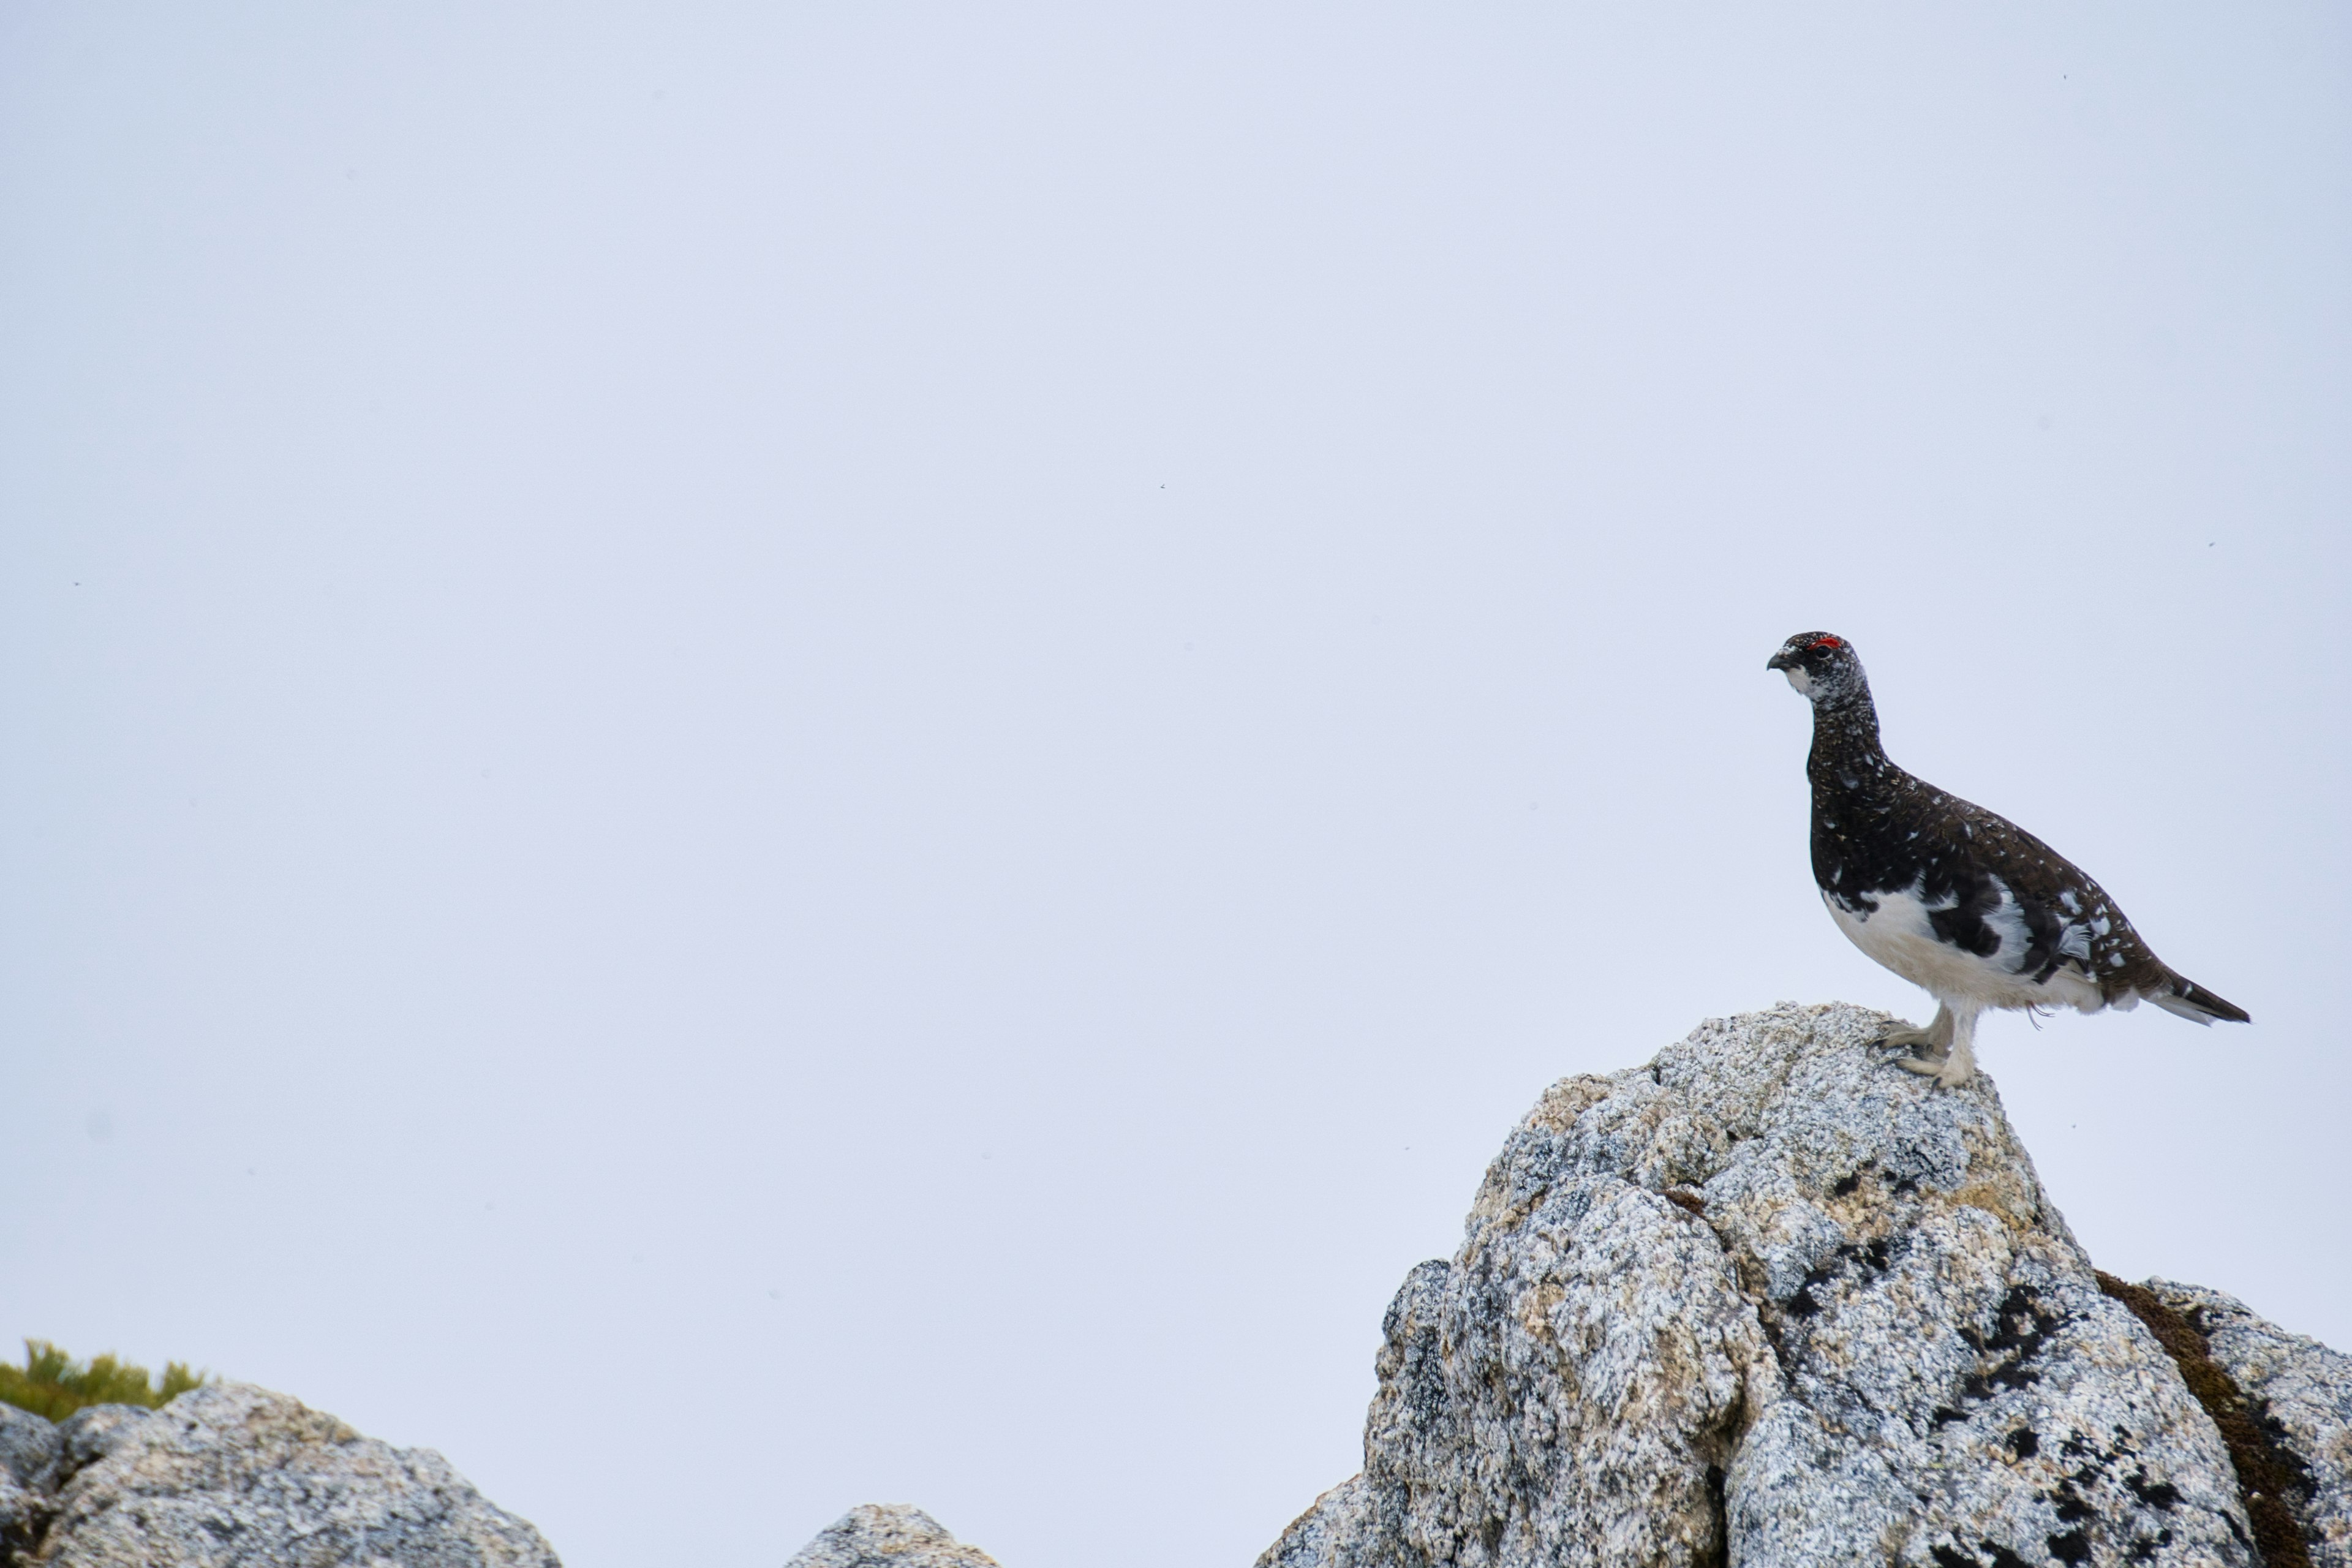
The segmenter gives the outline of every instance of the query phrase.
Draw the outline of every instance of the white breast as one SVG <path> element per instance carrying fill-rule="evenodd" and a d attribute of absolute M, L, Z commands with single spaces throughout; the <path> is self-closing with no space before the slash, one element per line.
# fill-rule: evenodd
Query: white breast
<path fill-rule="evenodd" d="M 1937 938 L 1928 916 L 1942 905 L 1929 905 L 1916 882 L 1908 889 L 1872 895 L 1877 908 L 1865 913 L 1850 912 L 1825 893 L 1824 901 L 1842 931 L 1872 959 L 1959 1010 L 2070 1005 L 2089 1013 L 2104 1005 L 2096 987 L 2071 966 L 2062 965 L 2043 984 L 2017 971 L 2031 941 L 2021 910 L 2004 886 L 2000 906 L 1989 915 L 1987 924 L 2001 940 L 1994 952 L 1981 957 Z"/>

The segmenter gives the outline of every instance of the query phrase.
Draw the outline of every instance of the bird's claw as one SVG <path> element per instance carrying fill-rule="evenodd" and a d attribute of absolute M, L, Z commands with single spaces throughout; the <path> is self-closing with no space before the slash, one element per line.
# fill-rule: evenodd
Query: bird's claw
<path fill-rule="evenodd" d="M 1931 1029 L 1902 1027 L 1888 1029 L 1874 1044 L 1885 1051 L 1883 1061 L 1915 1074 L 1935 1078 L 1940 1085 L 1949 1088 L 1966 1078 L 1955 1076 L 1951 1044 Z"/>
<path fill-rule="evenodd" d="M 1879 1043 L 1897 1047 L 1882 1058 L 1887 1063 L 1915 1074 L 1932 1078 L 1939 1088 L 1953 1089 L 1968 1083 L 1974 1075 L 1973 1053 L 1924 1037 L 1924 1031 L 1906 1031 L 1887 1037 Z M 1906 1036 L 1922 1036 L 1916 1045 Z"/>

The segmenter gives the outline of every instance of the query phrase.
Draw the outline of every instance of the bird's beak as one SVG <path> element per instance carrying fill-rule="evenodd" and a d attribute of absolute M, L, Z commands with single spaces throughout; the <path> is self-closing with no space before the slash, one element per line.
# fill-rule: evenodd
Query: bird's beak
<path fill-rule="evenodd" d="M 1783 649 L 1768 661 L 1767 671 L 1784 671 L 1796 666 L 1798 661 L 1795 656 L 1787 649 Z"/>

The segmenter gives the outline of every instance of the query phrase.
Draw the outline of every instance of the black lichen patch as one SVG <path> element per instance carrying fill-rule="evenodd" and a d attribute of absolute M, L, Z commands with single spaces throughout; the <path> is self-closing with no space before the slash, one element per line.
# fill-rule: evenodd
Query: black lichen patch
<path fill-rule="evenodd" d="M 2020 1390 L 2039 1382 L 2040 1373 L 2030 1364 L 2064 1320 L 2063 1313 L 2046 1308 L 2030 1286 L 2013 1286 L 1996 1312 L 1993 1330 L 1989 1335 L 1963 1329 L 1964 1335 L 1987 1363 L 1962 1381 L 1962 1399 L 1973 1402 L 1990 1397 L 1995 1389 Z"/>
<path fill-rule="evenodd" d="M 2169 1482 L 2152 1479 L 2129 1430 L 2116 1425 L 2105 1439 L 2073 1430 L 2046 1446 L 2069 1467 L 2053 1486 L 2040 1492 L 2063 1528 L 2045 1539 L 2061 1563 L 2103 1560 L 2092 1545 L 2105 1516 L 2113 1523 L 2112 1510 L 2127 1506 L 2116 1491 L 2127 1492 L 2145 1507 L 2166 1512 L 2183 1502 L 2182 1493 Z M 2122 1562 L 2148 1562 L 2175 1539 L 2170 1529 L 2158 1529 L 2153 1536 L 2138 1535 L 2124 1552 Z M 2223 1521 L 2242 1543 L 2247 1539 L 2234 1519 L 2223 1513 Z M 2086 1556 L 2067 1556 L 2077 1540 Z"/>
<path fill-rule="evenodd" d="M 1985 1556 L 1974 1555 L 1951 1544 L 1939 1542 L 1930 1546 L 1929 1554 L 1938 1568 L 2034 1568 L 2028 1562 L 2006 1546 L 1990 1540 L 1980 1540 L 1979 1547 Z"/>
<path fill-rule="evenodd" d="M 2092 1518 L 2095 1510 L 2076 1492 L 2074 1483 L 2080 1475 L 2061 1481 L 2055 1489 L 2044 1495 L 2053 1504 L 2056 1516 L 2061 1522 L 2071 1524 Z"/>
<path fill-rule="evenodd" d="M 2006 1442 L 2013 1456 L 2021 1459 L 2034 1457 L 2039 1451 L 2039 1436 L 2030 1426 L 2021 1426 L 2009 1434 Z"/>
<path fill-rule="evenodd" d="M 1809 1319 L 1817 1315 L 1822 1310 L 1821 1303 L 1814 1293 L 1843 1272 L 1845 1248 L 1842 1247 L 1830 1259 L 1808 1273 L 1798 1288 L 1783 1304 L 1785 1312 L 1795 1318 Z"/>
<path fill-rule="evenodd" d="M 1993 1334 L 1977 1341 L 1979 1349 L 1995 1352 L 2014 1351 L 2020 1359 L 2031 1358 L 2064 1318 L 2063 1313 L 2045 1309 L 2032 1288 L 2021 1284 L 2011 1288 L 1996 1313 Z"/>
<path fill-rule="evenodd" d="M 1886 1237 L 1879 1237 L 1865 1243 L 1845 1245 L 1839 1249 L 1840 1258 L 1873 1273 L 1883 1273 L 1889 1268 L 1893 1255 L 1892 1245 Z"/>
<path fill-rule="evenodd" d="M 1853 1269 L 1866 1274 L 1883 1273 L 1892 1265 L 1893 1245 L 1885 1237 L 1864 1243 L 1842 1244 L 1826 1260 L 1807 1274 L 1796 1290 L 1782 1304 L 1784 1311 L 1795 1318 L 1809 1319 L 1819 1314 L 1823 1305 L 1816 1292 Z"/>
<path fill-rule="evenodd" d="M 2277 1423 L 2265 1421 L 2226 1371 L 2213 1360 L 2204 1331 L 2147 1289 L 2098 1271 L 2096 1278 L 2101 1291 L 2132 1311 L 2176 1363 L 2189 1389 L 2210 1416 L 2227 1446 L 2236 1474 L 2241 1500 L 2253 1529 L 2254 1543 L 2266 1568 L 2312 1568 L 2305 1535 L 2290 1503 L 2306 1506 L 2311 1489 L 2306 1467 L 2279 1442 Z M 2223 1515 L 2234 1533 L 2237 1522 Z M 2154 1483 L 2170 1492 L 2168 1483 Z"/>
<path fill-rule="evenodd" d="M 2181 1493 L 2168 1482 L 2149 1480 L 2145 1465 L 2125 1479 L 2124 1485 L 2144 1503 L 2162 1510 L 2168 1510 L 2180 1501 Z"/>
<path fill-rule="evenodd" d="M 1860 1185 L 1861 1178 L 1859 1172 L 1848 1175 L 1833 1184 L 1832 1191 L 1833 1195 L 1840 1197 L 1850 1196 L 1857 1191 Z"/>

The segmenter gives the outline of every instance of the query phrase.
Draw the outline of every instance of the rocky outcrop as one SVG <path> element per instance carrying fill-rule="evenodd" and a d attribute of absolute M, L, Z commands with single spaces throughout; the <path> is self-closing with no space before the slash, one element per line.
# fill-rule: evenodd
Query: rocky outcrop
<path fill-rule="evenodd" d="M 2310 1339 L 2287 1332 L 2262 1320 L 2231 1297 L 2198 1287 L 2153 1279 L 2143 1287 L 2186 1323 L 2216 1367 L 2237 1393 L 2251 1443 L 2268 1449 L 2257 1461 L 2267 1470 L 2284 1510 L 2300 1531 L 2309 1561 L 2320 1568 L 2352 1568 L 2352 1359 Z M 2229 1436 L 2232 1424 L 2226 1413 L 2216 1420 Z M 2273 1552 L 2271 1568 L 2282 1568 Z"/>
<path fill-rule="evenodd" d="M 987 1553 L 960 1542 L 926 1512 L 908 1505 L 865 1505 L 855 1509 L 820 1533 L 789 1561 L 786 1568 L 998 1568 Z"/>
<path fill-rule="evenodd" d="M 2103 1282 L 2048 1198 L 1986 1079 L 1949 1090 L 1884 1066 L 1873 1043 L 1888 1021 L 1859 1008 L 1787 1006 L 1706 1025 L 1642 1068 L 1563 1080 L 1521 1122 L 1486 1176 L 1456 1255 L 1413 1269 L 1387 1313 L 1361 1475 L 1325 1494 L 1260 1560 L 1260 1568 L 1766 1568 L 1896 1563 L 1922 1568 L 2261 1563 L 2352 1568 L 2352 1360 L 2267 1325 L 2228 1297 L 2169 1283 Z"/>
<path fill-rule="evenodd" d="M 327 1563 L 395 1564 L 402 1568 L 561 1568 L 554 1554 L 529 1524 L 489 1504 L 435 1452 L 394 1449 L 284 1395 L 245 1384 L 216 1384 L 185 1394 L 154 1413 L 124 1405 L 90 1407 L 58 1425 L 0 1405 L 0 1463 L 9 1485 L 0 1495 L 0 1521 L 13 1562 L 64 1568 L 293 1568 Z"/>

